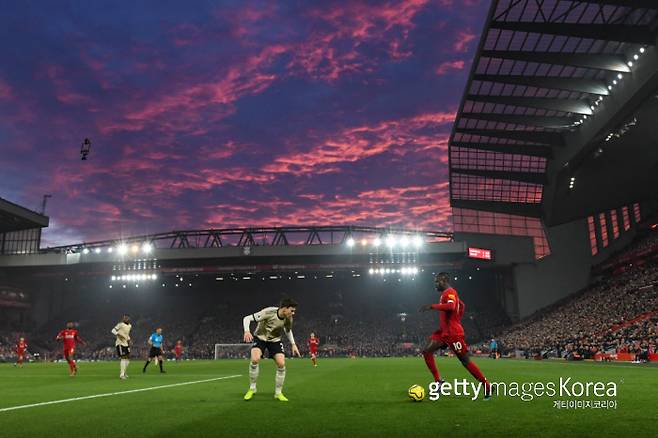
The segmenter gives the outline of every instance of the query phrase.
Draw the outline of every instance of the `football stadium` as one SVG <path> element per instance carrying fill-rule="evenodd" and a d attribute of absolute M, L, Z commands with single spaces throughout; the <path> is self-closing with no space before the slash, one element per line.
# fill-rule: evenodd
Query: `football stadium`
<path fill-rule="evenodd" d="M 658 432 L 658 65 L 658 2 L 651 0 L 421 0 L 301 2 L 254 2 L 35 2 L 5 4 L 0 28 L 0 115 L 0 421 L 3 436 L 339 436 L 566 436 L 655 436 Z"/>

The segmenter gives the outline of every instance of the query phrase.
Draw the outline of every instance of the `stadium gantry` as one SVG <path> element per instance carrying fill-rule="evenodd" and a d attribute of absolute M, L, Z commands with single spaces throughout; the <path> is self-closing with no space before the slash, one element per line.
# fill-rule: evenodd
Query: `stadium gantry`
<path fill-rule="evenodd" d="M 598 149 L 600 142 L 624 125 L 640 99 L 646 98 L 658 85 L 658 58 L 655 52 L 658 2 L 651 0 L 584 0 L 493 0 L 449 141 L 450 193 L 456 232 L 493 232 L 503 234 L 526 234 L 535 238 L 536 254 L 539 258 L 550 253 L 542 225 L 554 225 L 595 213 L 562 205 L 562 200 L 575 184 L 574 172 L 583 157 Z M 496 220 L 504 216 L 519 221 L 521 230 L 513 233 L 497 230 Z"/>
<path fill-rule="evenodd" d="M 298 246 L 347 244 L 352 245 L 362 245 L 364 241 L 370 244 L 378 239 L 384 246 L 390 235 L 412 246 L 415 240 L 426 242 L 452 241 L 453 233 L 436 231 L 423 231 L 399 228 L 386 228 L 355 226 L 297 226 L 289 227 L 233 228 L 177 231 L 109 240 L 89 242 L 43 249 L 42 252 L 70 253 L 83 252 L 101 249 L 117 248 L 123 245 L 127 246 L 149 244 L 155 249 L 218 248 L 229 246 L 245 247 L 256 246 Z"/>

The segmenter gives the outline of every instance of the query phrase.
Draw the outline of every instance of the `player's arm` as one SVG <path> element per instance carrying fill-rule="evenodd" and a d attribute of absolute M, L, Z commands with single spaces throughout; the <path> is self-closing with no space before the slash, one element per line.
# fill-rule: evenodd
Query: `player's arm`
<path fill-rule="evenodd" d="M 294 337 L 292 331 L 292 329 L 289 330 L 284 328 L 284 332 L 287 338 L 291 345 L 291 349 L 293 354 L 295 354 L 299 357 L 301 357 L 301 355 L 298 348 L 295 343 Z"/>
<path fill-rule="evenodd" d="M 245 316 L 243 319 L 243 331 L 244 333 L 243 338 L 244 342 L 253 342 L 253 335 L 251 334 L 250 327 L 251 322 L 257 322 L 261 320 L 266 314 L 266 308 L 260 311 L 250 315 Z"/>
<path fill-rule="evenodd" d="M 63 337 L 63 331 L 60 331 L 56 337 L 57 342 L 58 341 L 62 339 Z"/>
<path fill-rule="evenodd" d="M 119 330 L 119 325 L 116 325 L 111 331 L 112 334 L 116 336 L 121 340 L 125 340 L 125 338 L 120 334 L 118 330 Z"/>
<path fill-rule="evenodd" d="M 152 342 L 153 336 L 151 336 L 147 341 L 147 342 L 152 348 L 153 344 L 153 340 Z"/>
<path fill-rule="evenodd" d="M 86 342 L 80 337 L 78 333 L 76 333 L 75 338 L 76 342 L 80 343 L 82 345 L 86 345 Z"/>
<path fill-rule="evenodd" d="M 248 315 L 243 318 L 243 340 L 248 343 L 253 342 L 253 336 L 250 331 L 250 325 L 252 321 L 255 321 L 255 314 L 251 314 L 253 315 Z"/>

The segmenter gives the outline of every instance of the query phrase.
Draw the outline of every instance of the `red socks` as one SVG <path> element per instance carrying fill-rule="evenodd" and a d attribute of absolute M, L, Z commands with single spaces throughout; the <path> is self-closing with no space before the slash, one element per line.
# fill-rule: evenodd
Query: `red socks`
<path fill-rule="evenodd" d="M 470 372 L 473 377 L 485 385 L 486 390 L 488 391 L 490 386 L 489 383 L 483 375 L 477 365 L 473 362 L 469 362 L 466 366 L 467 370 Z"/>
<path fill-rule="evenodd" d="M 435 381 L 440 381 L 440 377 L 435 361 L 434 355 L 431 351 L 426 353 L 422 353 L 426 364 L 433 376 Z"/>

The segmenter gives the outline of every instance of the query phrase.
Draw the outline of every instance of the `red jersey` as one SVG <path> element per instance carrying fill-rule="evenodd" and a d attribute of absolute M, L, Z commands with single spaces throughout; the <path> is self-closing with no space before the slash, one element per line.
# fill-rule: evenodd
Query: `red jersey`
<path fill-rule="evenodd" d="M 175 347 L 175 354 L 177 355 L 181 355 L 182 353 L 182 349 L 183 349 L 182 345 L 178 344 Z"/>
<path fill-rule="evenodd" d="M 455 289 L 451 288 L 447 288 L 441 295 L 439 304 L 431 304 L 432 309 L 439 310 L 440 327 L 439 329 L 444 335 L 463 336 L 464 334 L 464 330 L 461 324 L 461 319 L 464 313 L 465 305 L 460 299 Z"/>
<path fill-rule="evenodd" d="M 319 340 L 316 336 L 316 338 L 309 338 L 307 342 L 308 345 L 311 352 L 316 353 L 319 345 Z"/>
<path fill-rule="evenodd" d="M 23 353 L 27 348 L 28 344 L 25 342 L 24 341 L 22 342 L 18 341 L 16 345 L 16 351 L 19 353 Z"/>
<path fill-rule="evenodd" d="M 77 329 L 65 329 L 61 330 L 57 336 L 57 339 L 63 340 L 64 344 L 64 348 L 67 349 L 75 348 L 77 342 L 83 342 L 79 336 Z"/>

